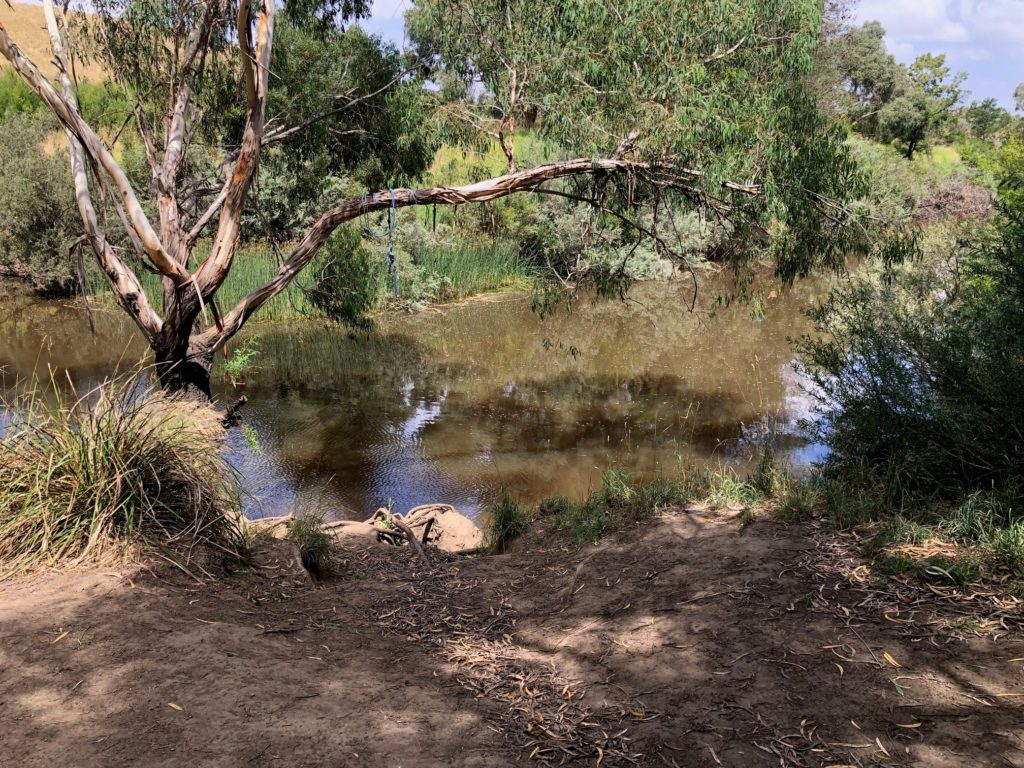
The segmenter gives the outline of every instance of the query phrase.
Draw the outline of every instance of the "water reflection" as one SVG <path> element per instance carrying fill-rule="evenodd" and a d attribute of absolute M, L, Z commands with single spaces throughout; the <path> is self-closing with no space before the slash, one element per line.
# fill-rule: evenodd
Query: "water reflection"
<path fill-rule="evenodd" d="M 474 513 L 504 485 L 528 500 L 556 493 L 579 497 L 599 482 L 601 472 L 612 466 L 647 473 L 672 470 L 681 461 L 746 463 L 751 447 L 769 427 L 782 433 L 783 448 L 799 463 L 815 457 L 816 447 L 803 444 L 793 433 L 794 421 L 809 408 L 791 368 L 792 351 L 786 339 L 807 329 L 799 309 L 824 286 L 807 282 L 792 292 L 769 300 L 764 319 L 751 320 L 749 307 L 735 305 L 716 314 L 687 312 L 689 293 L 685 285 L 670 283 L 638 286 L 629 302 L 581 302 L 571 316 L 563 314 L 541 321 L 522 298 L 508 297 L 383 319 L 374 333 L 353 335 L 337 327 L 314 322 L 254 326 L 248 333 L 260 336 L 261 353 L 243 386 L 250 401 L 242 413 L 248 430 L 232 429 L 227 446 L 246 483 L 250 515 L 281 514 L 298 504 L 319 506 L 329 514 L 362 516 L 391 498 L 398 509 L 440 499 Z M 132 327 L 115 312 L 97 313 L 97 337 L 91 337 L 79 307 L 5 298 L 8 309 L 0 323 L 0 364 L 22 378 L 52 365 L 65 368 L 83 385 L 100 378 L 119 363 L 145 354 Z M 222 401 L 238 396 L 231 384 L 219 376 L 214 389 Z M 716 291 L 712 284 L 701 295 L 708 306 Z"/>

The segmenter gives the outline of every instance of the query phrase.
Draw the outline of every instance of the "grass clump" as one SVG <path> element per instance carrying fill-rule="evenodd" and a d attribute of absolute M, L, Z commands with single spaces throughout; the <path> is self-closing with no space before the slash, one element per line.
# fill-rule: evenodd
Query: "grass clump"
<path fill-rule="evenodd" d="M 580 503 L 561 497 L 554 497 L 541 502 L 539 512 L 543 516 L 550 519 L 555 530 L 568 532 L 575 544 L 580 545 L 595 541 L 613 527 L 642 521 L 656 513 L 659 508 L 684 502 L 687 498 L 684 485 L 662 477 L 646 482 L 641 481 L 622 471 L 612 469 L 603 476 L 601 486 Z"/>
<path fill-rule="evenodd" d="M 323 576 L 329 573 L 331 566 L 331 558 L 334 547 L 334 541 L 331 535 L 323 529 L 324 519 L 323 515 L 311 513 L 296 518 L 287 522 L 288 537 L 298 548 L 303 566 L 308 571 L 317 576 Z"/>
<path fill-rule="evenodd" d="M 779 499 L 779 506 L 777 512 L 778 517 L 785 522 L 796 522 L 810 518 L 819 502 L 819 494 L 817 489 L 810 480 L 798 480 L 791 483 Z"/>
<path fill-rule="evenodd" d="M 56 565 L 98 561 L 126 555 L 135 545 L 191 552 L 201 542 L 237 556 L 242 541 L 232 515 L 238 511 L 237 479 L 219 450 L 224 434 L 219 415 L 206 405 L 178 400 L 161 394 L 140 393 L 133 377 L 108 381 L 83 396 L 63 392 L 54 383 L 47 392 L 25 392 L 1 406 L 10 417 L 0 437 L 0 577 L 37 565 Z"/>
<path fill-rule="evenodd" d="M 526 532 L 529 526 L 531 517 L 527 511 L 515 501 L 507 490 L 503 490 L 498 501 L 488 506 L 486 510 L 485 545 L 488 550 L 494 553 L 501 553 L 505 551 L 509 543 Z"/>

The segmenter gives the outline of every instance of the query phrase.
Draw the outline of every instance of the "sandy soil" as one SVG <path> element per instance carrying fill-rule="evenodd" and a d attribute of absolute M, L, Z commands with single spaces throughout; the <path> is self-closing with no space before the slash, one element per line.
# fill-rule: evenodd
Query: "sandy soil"
<path fill-rule="evenodd" d="M 842 540 L 815 528 L 760 521 L 744 529 L 732 512 L 676 511 L 579 551 L 561 547 L 539 528 L 500 557 L 471 560 L 437 554 L 429 568 L 408 555 L 351 554 L 338 577 L 316 585 L 273 563 L 202 585 L 167 566 L 40 575 L 0 585 L 0 764 L 7 766 L 493 766 L 576 761 L 580 764 L 664 766 L 1024 766 L 1024 641 L 1021 604 L 984 594 L 940 595 L 874 575 L 851 558 Z"/>

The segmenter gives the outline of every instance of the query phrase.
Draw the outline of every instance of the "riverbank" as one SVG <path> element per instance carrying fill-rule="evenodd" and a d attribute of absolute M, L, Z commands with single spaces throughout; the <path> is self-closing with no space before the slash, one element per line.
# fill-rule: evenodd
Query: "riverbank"
<path fill-rule="evenodd" d="M 578 756 L 581 764 L 675 766 L 919 765 L 924 766 L 1024 765 L 1024 743 L 1019 732 L 1024 696 L 1024 644 L 1021 605 L 990 594 L 939 593 L 872 571 L 825 523 L 784 524 L 727 510 L 676 507 L 578 551 L 547 529 L 542 519 L 503 556 L 470 559 L 436 554 L 428 567 L 405 554 L 347 554 L 335 579 L 313 584 L 280 559 L 263 560 L 264 567 L 198 583 L 166 564 L 34 576 L 0 585 L 0 753 L 19 756 L 19 765 L 252 765 L 481 766 L 557 763 Z"/>

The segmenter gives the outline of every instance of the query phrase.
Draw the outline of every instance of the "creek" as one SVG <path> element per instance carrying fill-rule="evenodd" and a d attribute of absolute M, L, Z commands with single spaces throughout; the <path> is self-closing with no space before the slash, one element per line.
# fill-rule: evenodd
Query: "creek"
<path fill-rule="evenodd" d="M 637 285 L 627 301 L 580 299 L 571 314 L 562 310 L 541 320 L 524 296 L 498 295 L 415 313 L 390 313 L 379 317 L 369 334 L 315 320 L 252 324 L 233 347 L 254 336 L 259 350 L 238 383 L 230 382 L 219 365 L 214 384 L 216 398 L 227 403 L 246 393 L 241 426 L 230 429 L 226 449 L 242 477 L 249 516 L 266 516 L 306 510 L 362 518 L 390 500 L 399 511 L 421 503 L 443 500 L 474 516 L 505 488 L 526 503 L 557 494 L 579 498 L 600 484 L 602 472 L 616 468 L 648 475 L 674 472 L 681 464 L 728 465 L 743 473 L 752 465 L 766 439 L 772 439 L 781 455 L 798 468 L 821 456 L 822 448 L 801 438 L 797 422 L 810 414 L 811 404 L 792 365 L 795 354 L 789 341 L 810 328 L 800 311 L 828 289 L 824 280 L 809 280 L 766 300 L 763 316 L 754 319 L 749 305 L 736 303 L 710 311 L 723 284 L 710 277 L 701 288 L 695 310 L 690 311 L 692 285 L 681 280 Z M 81 305 L 14 295 L 0 299 L 5 308 L 0 319 L 0 361 L 6 383 L 41 376 L 71 377 L 80 393 L 117 369 L 131 369 L 147 352 L 134 326 L 114 308 L 93 309 L 95 333 L 91 333 Z"/>

